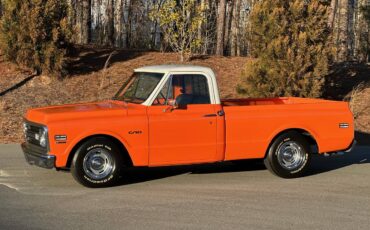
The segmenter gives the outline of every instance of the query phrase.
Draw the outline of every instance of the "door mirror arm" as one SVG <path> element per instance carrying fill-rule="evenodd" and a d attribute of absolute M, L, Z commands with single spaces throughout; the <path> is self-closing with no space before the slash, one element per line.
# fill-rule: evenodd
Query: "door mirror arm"
<path fill-rule="evenodd" d="M 177 100 L 170 100 L 168 103 L 168 107 L 163 110 L 164 114 L 166 112 L 171 112 L 179 108 L 179 106 L 176 101 Z"/>

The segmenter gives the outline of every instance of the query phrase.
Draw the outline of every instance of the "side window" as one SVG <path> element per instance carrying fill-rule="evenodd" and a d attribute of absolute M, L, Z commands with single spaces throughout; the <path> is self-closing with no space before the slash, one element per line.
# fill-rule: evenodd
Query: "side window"
<path fill-rule="evenodd" d="M 201 104 L 210 104 L 210 97 L 207 78 L 203 75 L 193 75 L 187 74 L 185 75 L 172 75 L 159 94 L 153 104 L 154 105 L 166 105 L 171 101 L 175 100 L 178 105 Z"/>

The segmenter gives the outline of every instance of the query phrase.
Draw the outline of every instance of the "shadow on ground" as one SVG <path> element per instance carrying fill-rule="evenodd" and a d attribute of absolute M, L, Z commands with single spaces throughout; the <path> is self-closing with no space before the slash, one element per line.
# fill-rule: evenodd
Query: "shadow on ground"
<path fill-rule="evenodd" d="M 123 174 L 124 176 L 118 185 L 123 185 L 139 183 L 161 179 L 186 174 L 203 174 L 226 173 L 254 171 L 266 170 L 262 160 L 258 161 L 247 161 L 240 164 L 229 162 L 210 164 L 197 165 L 151 168 L 138 168 L 125 170 Z M 370 146 L 357 146 L 353 152 L 342 155 L 335 155 L 328 157 L 321 155 L 315 155 L 312 160 L 311 168 L 307 176 L 311 176 L 337 170 L 349 166 L 359 164 L 370 164 Z"/>
<path fill-rule="evenodd" d="M 338 63 L 332 67 L 333 71 L 328 77 L 326 82 L 325 89 L 323 97 L 328 99 L 341 100 L 345 99 L 348 94 L 357 86 L 362 83 L 366 85 L 370 85 L 370 65 L 365 63 L 349 62 L 345 62 L 343 63 Z"/>
<path fill-rule="evenodd" d="M 27 83 L 33 79 L 37 76 L 39 75 L 35 74 L 30 76 L 29 76 L 9 88 L 4 90 L 5 91 L 0 92 L 0 97 L 5 95 L 23 86 Z"/>
<path fill-rule="evenodd" d="M 357 142 L 358 145 L 363 145 L 370 146 L 370 134 L 368 133 L 367 133 L 356 131 L 355 134 L 355 138 Z"/>
<path fill-rule="evenodd" d="M 69 77 L 73 77 L 77 75 L 83 75 L 98 71 L 103 70 L 105 66 L 110 55 L 112 54 L 108 64 L 111 65 L 117 62 L 121 62 L 126 61 L 136 58 L 140 56 L 145 52 L 140 51 L 126 50 L 118 49 L 102 48 L 90 47 L 86 46 L 84 47 L 76 47 L 72 54 L 71 54 L 68 62 L 68 66 L 67 70 L 69 74 Z"/>
<path fill-rule="evenodd" d="M 186 174 L 203 174 L 224 173 L 228 173 L 250 171 L 264 170 L 266 169 L 262 162 L 250 161 L 239 165 L 231 162 L 226 162 L 210 164 L 189 165 L 185 166 L 171 166 L 167 167 L 145 168 L 138 168 L 128 169 L 123 172 L 124 176 L 118 185 L 122 185 L 139 183 L 161 179 Z"/>
<path fill-rule="evenodd" d="M 356 152 L 346 153 L 343 155 L 332 156 L 330 157 L 316 156 L 313 158 L 312 163 L 311 171 L 308 175 L 313 175 L 317 174 L 324 173 L 335 170 L 345 167 L 358 164 L 369 164 L 370 162 L 370 147 L 357 147 Z"/>

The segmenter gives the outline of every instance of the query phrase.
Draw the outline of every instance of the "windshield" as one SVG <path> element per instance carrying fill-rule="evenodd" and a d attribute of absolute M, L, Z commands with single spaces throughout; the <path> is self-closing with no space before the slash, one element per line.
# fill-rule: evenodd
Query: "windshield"
<path fill-rule="evenodd" d="M 121 88 L 115 96 L 114 99 L 132 103 L 140 104 L 146 101 L 151 94 L 162 78 L 164 74 L 162 73 L 155 73 L 135 72 L 129 79 Z"/>

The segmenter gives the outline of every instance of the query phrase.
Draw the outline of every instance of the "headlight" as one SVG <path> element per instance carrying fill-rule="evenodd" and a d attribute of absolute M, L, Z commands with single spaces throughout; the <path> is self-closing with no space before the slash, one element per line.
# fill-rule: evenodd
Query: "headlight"
<path fill-rule="evenodd" d="M 25 121 L 23 125 L 24 132 L 25 136 L 25 141 L 28 143 L 39 146 L 45 148 L 47 148 L 49 142 L 48 137 L 48 129 L 46 126 L 34 123 L 30 123 L 26 121 Z"/>
<path fill-rule="evenodd" d="M 42 147 L 46 147 L 47 145 L 47 129 L 45 128 L 41 128 L 39 134 L 39 138 L 40 146 Z"/>

